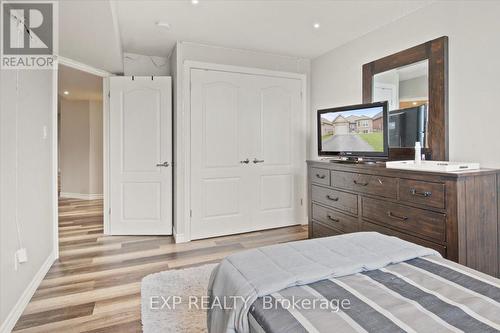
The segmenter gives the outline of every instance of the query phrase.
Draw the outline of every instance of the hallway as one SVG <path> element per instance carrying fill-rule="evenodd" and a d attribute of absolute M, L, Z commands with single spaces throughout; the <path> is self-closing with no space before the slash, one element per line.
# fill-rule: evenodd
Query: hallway
<path fill-rule="evenodd" d="M 87 200 L 61 199 L 59 209 L 60 258 L 53 265 L 34 295 L 15 328 L 15 332 L 141 332 L 140 311 L 140 282 L 143 277 L 154 272 L 188 267 L 211 262 L 217 262 L 228 254 L 249 248 L 307 238 L 307 226 L 299 226 L 202 240 L 181 244 L 174 244 L 172 236 L 103 236 L 103 200 Z"/>

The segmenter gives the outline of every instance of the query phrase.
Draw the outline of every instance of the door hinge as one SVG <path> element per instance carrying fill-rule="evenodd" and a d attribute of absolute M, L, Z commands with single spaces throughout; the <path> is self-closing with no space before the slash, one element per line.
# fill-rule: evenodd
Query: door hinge
<path fill-rule="evenodd" d="M 192 210 L 190 210 L 190 217 L 192 217 Z"/>
<path fill-rule="evenodd" d="M 110 91 L 108 91 L 108 98 L 110 98 Z"/>
<path fill-rule="evenodd" d="M 108 209 L 108 214 L 111 215 L 111 208 Z"/>
<path fill-rule="evenodd" d="M 300 201 L 300 205 L 303 206 L 303 198 L 301 198 Z"/>

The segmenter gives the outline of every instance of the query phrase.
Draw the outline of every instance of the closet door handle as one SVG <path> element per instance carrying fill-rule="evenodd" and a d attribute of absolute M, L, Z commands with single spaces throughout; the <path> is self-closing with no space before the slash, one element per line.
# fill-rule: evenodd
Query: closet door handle
<path fill-rule="evenodd" d="M 256 158 L 254 158 L 253 163 L 255 164 L 260 163 L 264 163 L 264 160 L 259 160 Z"/>
<path fill-rule="evenodd" d="M 331 194 L 327 194 L 326 197 L 328 199 L 332 201 L 336 201 L 335 202 L 339 200 L 339 197 L 333 197 L 329 195 Z"/>
<path fill-rule="evenodd" d="M 399 216 L 395 215 L 390 211 L 387 212 L 388 217 L 399 220 L 403 221 L 407 221 L 408 219 L 408 217 L 406 216 Z"/>
<path fill-rule="evenodd" d="M 156 164 L 157 167 L 168 167 L 169 165 L 169 163 L 165 161 L 166 162 Z"/>
<path fill-rule="evenodd" d="M 248 158 L 239 162 L 242 164 L 248 164 L 250 161 Z"/>
<path fill-rule="evenodd" d="M 419 192 L 414 188 L 412 188 L 411 190 L 410 188 L 410 193 L 415 196 L 430 197 L 432 194 L 433 193 L 429 191 Z"/>

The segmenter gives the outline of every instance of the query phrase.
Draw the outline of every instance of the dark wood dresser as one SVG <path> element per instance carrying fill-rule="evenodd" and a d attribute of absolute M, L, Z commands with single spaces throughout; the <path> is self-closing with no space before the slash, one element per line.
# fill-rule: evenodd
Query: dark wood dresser
<path fill-rule="evenodd" d="M 387 169 L 384 164 L 352 164 L 334 163 L 327 161 L 308 161 L 309 221 L 309 238 L 315 238 L 359 231 L 375 231 L 394 236 L 437 250 L 446 258 L 491 275 L 500 277 L 500 254 L 499 243 L 500 235 L 499 216 L 500 170 L 485 169 L 459 173 L 440 173 Z"/>

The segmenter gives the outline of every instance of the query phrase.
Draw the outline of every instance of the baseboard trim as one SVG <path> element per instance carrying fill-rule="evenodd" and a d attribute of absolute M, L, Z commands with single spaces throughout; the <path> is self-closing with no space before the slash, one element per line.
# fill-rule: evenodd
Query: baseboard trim
<path fill-rule="evenodd" d="M 190 240 L 186 238 L 185 234 L 177 233 L 177 232 L 174 226 L 173 231 L 173 236 L 176 244 L 177 243 L 185 243 L 190 241 Z"/>
<path fill-rule="evenodd" d="M 85 200 L 92 200 L 103 199 L 103 194 L 91 194 L 75 193 L 65 192 L 61 192 L 60 195 L 60 197 L 65 198 L 69 198 Z"/>
<path fill-rule="evenodd" d="M 53 251 L 48 257 L 34 277 L 21 296 L 0 327 L 0 333 L 10 333 L 14 327 L 26 307 L 40 284 L 51 267 L 55 260 L 55 255 Z"/>

